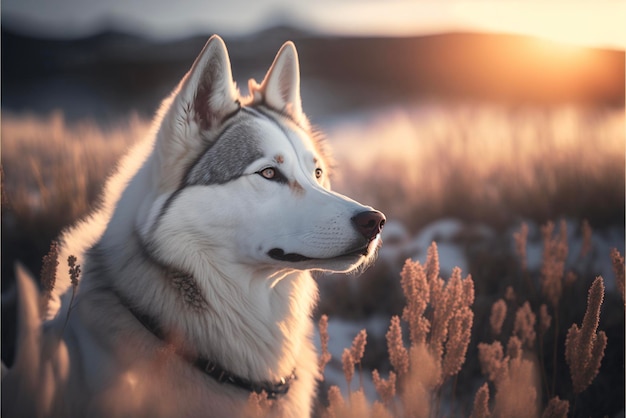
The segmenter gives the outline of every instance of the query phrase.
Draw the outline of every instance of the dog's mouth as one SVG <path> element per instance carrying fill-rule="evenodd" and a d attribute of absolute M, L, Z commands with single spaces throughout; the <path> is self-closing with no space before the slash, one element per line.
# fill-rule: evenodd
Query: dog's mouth
<path fill-rule="evenodd" d="M 269 257 L 278 261 L 293 262 L 293 263 L 306 261 L 319 260 L 324 260 L 342 258 L 349 258 L 354 257 L 367 256 L 369 252 L 369 242 L 368 244 L 357 249 L 337 256 L 326 259 L 314 258 L 308 257 L 298 253 L 285 253 L 283 249 L 279 248 L 274 248 L 269 251 L 268 252 Z"/>

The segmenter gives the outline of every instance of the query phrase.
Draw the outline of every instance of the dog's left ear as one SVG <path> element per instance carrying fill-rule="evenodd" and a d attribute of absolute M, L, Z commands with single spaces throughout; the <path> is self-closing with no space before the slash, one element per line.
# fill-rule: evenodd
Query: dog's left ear
<path fill-rule="evenodd" d="M 296 122 L 301 124 L 305 124 L 306 119 L 302 110 L 300 91 L 300 74 L 298 56 L 294 43 L 288 40 L 281 48 L 277 54 L 260 87 L 252 88 L 262 94 L 264 100 L 267 105 L 291 118 Z"/>

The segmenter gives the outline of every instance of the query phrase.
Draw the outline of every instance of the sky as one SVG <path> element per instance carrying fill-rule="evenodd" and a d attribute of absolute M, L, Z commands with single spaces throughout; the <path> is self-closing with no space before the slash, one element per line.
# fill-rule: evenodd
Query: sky
<path fill-rule="evenodd" d="M 158 39 L 178 38 L 194 34 L 214 32 L 227 36 L 246 34 L 276 24 L 290 24 L 312 30 L 327 33 L 361 35 L 415 35 L 455 31 L 470 31 L 524 34 L 577 45 L 626 49 L 626 3 L 622 0 L 425 0 L 140 0 L 2 0 L 2 12 L 3 24 L 32 34 L 57 37 L 71 37 L 87 35 L 108 27 L 112 27 Z"/>

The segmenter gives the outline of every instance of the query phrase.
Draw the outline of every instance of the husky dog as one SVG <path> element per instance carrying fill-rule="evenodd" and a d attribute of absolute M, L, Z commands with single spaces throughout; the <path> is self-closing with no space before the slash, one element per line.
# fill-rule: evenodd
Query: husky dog
<path fill-rule="evenodd" d="M 328 161 L 322 141 L 312 130 L 301 108 L 298 58 L 293 42 L 284 43 L 261 84 L 249 81 L 250 96 L 241 98 L 232 80 L 228 53 L 222 39 L 213 35 L 171 96 L 163 104 L 151 135 L 122 161 L 119 172 L 108 181 L 100 210 L 64 234 L 56 286 L 44 324 L 40 326 L 39 299 L 34 282 L 18 267 L 20 322 L 16 362 L 2 381 L 2 416 L 117 417 L 234 417 L 248 414 L 251 398 L 264 399 L 270 416 L 301 417 L 310 416 L 319 373 L 311 317 L 318 291 L 310 271 L 350 272 L 368 265 L 376 254 L 385 215 L 330 190 Z M 71 285 L 65 261 L 70 253 L 76 256 L 83 272 L 78 285 Z"/>

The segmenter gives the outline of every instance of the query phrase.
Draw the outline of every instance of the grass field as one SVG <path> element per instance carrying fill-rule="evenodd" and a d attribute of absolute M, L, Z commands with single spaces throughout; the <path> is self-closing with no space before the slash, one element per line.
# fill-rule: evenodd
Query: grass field
<path fill-rule="evenodd" d="M 462 219 L 505 225 L 525 217 L 542 222 L 562 216 L 588 219 L 596 226 L 624 223 L 624 176 L 625 130 L 623 109 L 537 108 L 459 105 L 447 106 L 429 104 L 408 108 L 399 108 L 367 115 L 360 120 L 337 124 L 330 134 L 340 169 L 340 177 L 337 187 L 401 220 L 414 230 L 435 219 L 451 215 Z"/>
<path fill-rule="evenodd" d="M 357 374 L 370 376 L 374 368 L 387 380 L 393 370 L 398 378 L 394 397 L 383 391 L 392 384 L 377 380 L 381 404 L 365 404 L 358 389 L 339 397 L 336 389 L 323 390 L 318 413 L 352 417 L 358 407 L 374 416 L 394 415 L 439 416 L 481 416 L 472 401 L 480 388 L 479 401 L 491 392 L 490 410 L 502 416 L 525 416 L 507 395 L 521 389 L 538 414 L 556 396 L 569 402 L 570 416 L 618 416 L 624 407 L 624 302 L 616 290 L 615 277 L 605 277 L 599 324 L 608 340 L 599 372 L 590 387 L 576 391 L 565 353 L 565 337 L 573 323 L 581 325 L 587 306 L 587 293 L 595 278 L 592 257 L 610 262 L 610 254 L 592 252 L 561 260 L 563 249 L 574 248 L 574 241 L 616 230 L 623 246 L 616 249 L 624 255 L 625 131 L 624 109 L 534 108 L 432 103 L 355 115 L 324 124 L 337 161 L 333 188 L 384 211 L 390 219 L 401 223 L 412 236 L 439 218 L 457 218 L 465 225 L 487 225 L 496 234 L 477 240 L 470 232 L 459 236 L 469 256 L 469 269 L 476 297 L 456 305 L 450 327 L 436 324 L 437 296 L 424 301 L 424 310 L 406 314 L 399 340 L 397 327 L 386 337 L 369 332 L 362 362 L 355 351 L 342 362 L 344 372 L 357 365 Z M 14 260 L 20 260 L 37 273 L 51 241 L 61 229 L 86 213 L 95 202 L 102 183 L 126 148 L 148 132 L 150 122 L 133 116 L 113 127 L 103 127 L 92 121 L 67 124 L 60 113 L 44 118 L 2 113 L 2 290 L 10 288 Z M 417 267 L 398 276 L 403 259 L 393 266 L 378 263 L 361 279 L 345 278 L 323 283 L 323 298 L 318 315 L 327 313 L 330 318 L 347 318 L 358 323 L 369 315 L 402 315 L 405 302 L 411 306 L 413 296 L 405 297 L 407 286 L 436 286 L 438 276 L 423 278 Z M 435 367 L 428 376 L 410 373 L 398 364 L 401 341 L 405 341 L 409 364 L 447 365 L 447 375 Z M 511 230 L 518 231 L 518 241 L 528 245 L 534 240 L 542 247 L 540 267 L 524 269 L 522 245 L 516 246 Z M 420 340 L 407 337 L 421 317 L 433 323 L 433 329 Z M 492 310 L 507 306 L 499 334 L 493 331 Z M 10 329 L 3 314 L 3 359 L 10 354 Z M 563 233 L 558 223 L 563 217 L 579 225 L 577 235 Z M 523 239 L 522 221 L 545 226 Z M 562 288 L 556 301 L 546 289 L 549 277 Z M 459 325 L 470 322 L 471 336 L 458 334 Z M 445 358 L 453 351 L 457 352 L 458 371 Z M 406 400 L 418 389 L 421 408 Z M 548 267 L 561 261 L 562 268 L 550 276 Z M 552 326 L 540 325 L 547 313 L 552 319 Z M 458 298 L 458 287 L 450 287 L 450 299 Z M 563 405 L 553 402 L 554 417 Z M 556 221 L 556 227 L 550 231 L 548 221 Z M 623 258 L 616 271 L 623 274 Z M 360 378 L 355 377 L 350 387 L 355 388 Z M 538 335 L 531 342 L 530 329 Z"/>

